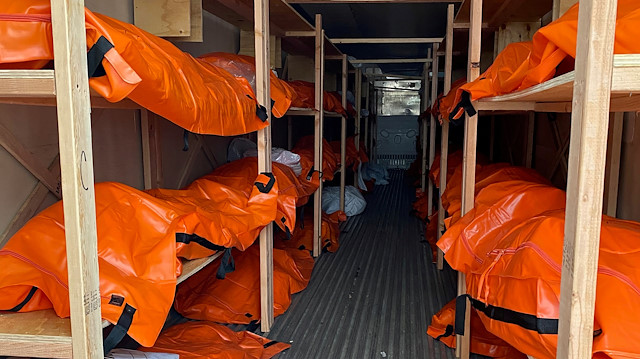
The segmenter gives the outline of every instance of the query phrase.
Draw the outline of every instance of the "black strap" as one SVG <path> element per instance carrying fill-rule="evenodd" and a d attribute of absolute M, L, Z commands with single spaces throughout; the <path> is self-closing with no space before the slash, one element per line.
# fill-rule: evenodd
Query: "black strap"
<path fill-rule="evenodd" d="M 466 113 L 470 116 L 474 116 L 478 113 L 473 106 L 471 100 L 471 96 L 469 92 L 463 91 L 462 93 L 460 102 L 455 106 L 454 110 L 450 113 L 449 120 L 452 122 L 456 123 L 454 117 L 458 113 L 460 109 L 464 109 Z"/>
<path fill-rule="evenodd" d="M 38 289 L 35 285 L 30 290 L 26 297 L 25 296 L 24 300 L 14 307 L 8 310 L 9 311 L 13 312 L 17 312 L 19 311 L 31 300 Z"/>
<path fill-rule="evenodd" d="M 251 332 L 255 332 L 257 329 L 259 325 L 259 321 L 257 320 L 252 320 L 247 326 L 245 330 Z"/>
<path fill-rule="evenodd" d="M 231 252 L 230 248 L 225 249 L 225 250 L 221 260 L 221 263 L 216 274 L 216 278 L 221 279 L 225 279 L 226 274 L 233 272 L 235 269 L 235 262 Z"/>
<path fill-rule="evenodd" d="M 256 114 L 258 118 L 264 122 L 266 122 L 268 118 L 268 114 L 267 111 L 265 107 L 258 104 L 256 106 Z"/>
<path fill-rule="evenodd" d="M 269 176 L 269 181 L 266 185 L 262 183 L 258 182 L 253 183 L 255 184 L 255 185 L 261 193 L 269 193 L 273 187 L 275 183 L 275 176 L 270 172 L 264 172 L 260 174 L 267 176 L 268 178 Z"/>
<path fill-rule="evenodd" d="M 184 145 L 182 151 L 185 151 L 183 152 L 189 151 L 189 131 L 185 129 L 183 133 L 183 139 Z"/>
<path fill-rule="evenodd" d="M 456 334 L 464 335 L 464 314 L 466 310 L 466 299 L 470 300 L 471 304 L 474 308 L 488 317 L 494 320 L 517 325 L 528 330 L 534 331 L 540 334 L 549 334 L 553 335 L 558 334 L 558 319 L 544 318 L 539 318 L 534 315 L 518 312 L 508 309 L 491 305 L 487 305 L 467 295 L 459 296 L 456 300 L 456 309 L 455 328 Z"/>
<path fill-rule="evenodd" d="M 311 167 L 306 177 L 308 182 L 309 181 L 312 179 L 313 172 L 315 171 L 313 167 Z"/>
<path fill-rule="evenodd" d="M 454 327 L 451 325 L 447 325 L 444 333 L 434 339 L 440 341 L 442 338 L 451 336 L 452 335 L 454 331 Z"/>
<path fill-rule="evenodd" d="M 103 344 L 105 356 L 120 343 L 127 333 L 132 323 L 136 308 L 135 308 L 128 304 L 126 304 L 121 315 L 120 316 L 116 325 L 112 329 L 105 339 Z"/>
<path fill-rule="evenodd" d="M 105 54 L 115 46 L 103 36 L 101 36 L 98 40 L 90 49 L 87 53 L 88 73 L 89 77 L 99 77 L 107 75 L 104 68 L 102 65 L 102 60 Z"/>
<path fill-rule="evenodd" d="M 195 234 L 176 233 L 176 242 L 186 244 L 195 243 L 205 248 L 215 251 L 222 251 L 228 249 L 223 246 L 217 245 L 211 242 L 206 239 Z"/>
<path fill-rule="evenodd" d="M 271 341 L 263 345 L 263 349 L 264 347 L 265 349 L 269 347 L 278 343 L 277 341 Z"/>

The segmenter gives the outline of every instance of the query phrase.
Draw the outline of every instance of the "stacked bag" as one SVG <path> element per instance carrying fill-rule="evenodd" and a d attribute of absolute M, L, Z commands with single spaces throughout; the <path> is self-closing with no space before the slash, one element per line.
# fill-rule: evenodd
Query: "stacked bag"
<path fill-rule="evenodd" d="M 452 268 L 466 275 L 466 288 L 472 308 L 471 323 L 472 352 L 492 357 L 515 357 L 511 349 L 539 359 L 556 358 L 561 270 L 564 232 L 565 192 L 554 187 L 534 170 L 501 164 L 477 164 L 474 207 L 467 215 L 461 216 L 461 165 L 452 171 L 441 200 L 447 213 L 445 223 L 446 231 L 437 243 Z M 593 358 L 640 358 L 640 311 L 640 273 L 636 267 L 640 260 L 640 224 L 603 216 L 596 297 Z M 434 317 L 428 333 L 450 345 L 455 345 L 449 337 L 455 334 L 454 311 L 464 312 L 464 300 L 459 300 L 459 309 L 450 303 Z"/>

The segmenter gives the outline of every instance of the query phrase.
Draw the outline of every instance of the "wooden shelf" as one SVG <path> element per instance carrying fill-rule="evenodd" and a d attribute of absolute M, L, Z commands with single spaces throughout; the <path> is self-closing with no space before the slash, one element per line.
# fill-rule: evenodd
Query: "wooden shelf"
<path fill-rule="evenodd" d="M 283 38 L 283 49 L 294 54 L 313 56 L 315 49 L 315 38 L 312 36 L 292 36 L 286 37 L 287 33 L 295 32 L 306 33 L 315 31 L 314 26 L 301 16 L 293 7 L 283 0 L 269 0 L 270 18 L 270 34 Z M 238 27 L 243 30 L 254 31 L 253 26 L 253 0 L 203 0 L 203 9 L 208 12 Z M 332 42 L 325 36 L 325 55 L 340 55 L 342 54 Z"/>
<path fill-rule="evenodd" d="M 570 72 L 554 78 L 543 83 L 524 90 L 504 95 L 481 99 L 474 104 L 478 111 L 519 111 L 556 112 L 570 112 L 573 95 L 573 86 L 575 78 L 575 72 Z M 629 55 L 615 55 L 612 81 L 611 98 L 611 112 L 633 111 L 640 108 L 640 55 L 636 54 Z"/>
<path fill-rule="evenodd" d="M 536 1 L 524 0 L 483 0 L 483 22 L 487 24 L 488 28 L 496 28 L 508 22 L 535 22 L 540 20 L 544 15 L 552 10 L 553 0 L 540 0 Z M 470 20 L 470 0 L 464 0 L 461 5 L 453 23 L 455 24 L 468 24 Z"/>
<path fill-rule="evenodd" d="M 286 113 L 285 115 L 290 116 L 314 116 L 318 111 L 315 109 L 309 108 L 305 108 L 291 107 Z M 336 112 L 326 111 L 324 111 L 324 116 L 327 117 L 338 117 L 336 118 L 342 117 L 342 115 Z"/>
<path fill-rule="evenodd" d="M 69 318 L 61 318 L 56 315 L 53 309 L 21 313 L 0 313 L 0 356 L 12 356 L 54 358 L 72 358 L 72 353 L 71 327 Z M 177 279 L 178 284 L 184 281 L 221 256 L 223 252 L 217 252 L 213 256 L 183 262 L 183 272 Z M 103 328 L 111 324 L 107 321 L 103 321 Z"/>
<path fill-rule="evenodd" d="M 54 75 L 54 70 L 0 70 L 0 103 L 26 105 L 49 106 L 56 106 L 56 95 Z M 140 109 L 141 106 L 128 99 L 123 100 L 115 103 L 111 103 L 98 94 L 92 91 L 91 94 L 91 108 Z"/>

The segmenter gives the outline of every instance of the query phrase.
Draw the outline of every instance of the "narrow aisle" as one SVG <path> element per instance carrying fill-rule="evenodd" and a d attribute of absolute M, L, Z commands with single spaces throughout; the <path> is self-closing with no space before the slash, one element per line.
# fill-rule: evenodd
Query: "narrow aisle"
<path fill-rule="evenodd" d="M 420 220 L 410 214 L 411 204 L 415 197 L 415 190 L 408 184 L 403 171 L 392 171 L 389 186 L 376 186 L 375 193 L 367 196 L 367 209 L 362 215 L 351 218 L 344 226 L 339 250 L 335 254 L 324 253 L 317 262 L 308 288 L 294 297 L 291 307 L 285 314 L 277 318 L 269 339 L 292 343 L 292 347 L 279 358 L 315 358 L 454 358 L 453 351 L 428 336 L 426 331 L 432 315 L 455 296 L 454 275 L 450 269 L 440 273 L 431 262 L 427 244 L 422 243 Z"/>

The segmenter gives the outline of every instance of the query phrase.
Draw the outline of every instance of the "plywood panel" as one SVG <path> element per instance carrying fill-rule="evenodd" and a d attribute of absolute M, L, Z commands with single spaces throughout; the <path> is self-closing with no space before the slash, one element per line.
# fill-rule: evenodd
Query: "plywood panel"
<path fill-rule="evenodd" d="M 168 36 L 191 36 L 191 0 L 134 0 L 134 24 L 138 27 L 154 35 L 163 37 Z"/>

